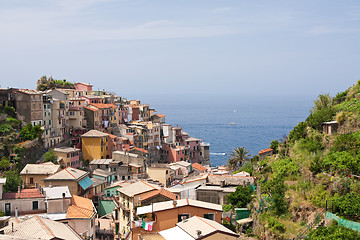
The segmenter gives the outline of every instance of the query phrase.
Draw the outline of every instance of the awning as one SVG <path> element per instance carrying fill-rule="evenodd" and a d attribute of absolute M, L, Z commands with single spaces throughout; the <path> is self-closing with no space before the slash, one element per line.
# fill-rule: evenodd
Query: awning
<path fill-rule="evenodd" d="M 254 221 L 250 218 L 247 218 L 243 219 L 239 220 L 238 219 L 237 224 L 241 224 L 239 225 L 252 222 Z"/>
<path fill-rule="evenodd" d="M 91 178 L 87 176 L 87 177 L 78 182 L 81 187 L 85 190 L 90 187 L 93 183 L 94 182 L 90 179 Z"/>

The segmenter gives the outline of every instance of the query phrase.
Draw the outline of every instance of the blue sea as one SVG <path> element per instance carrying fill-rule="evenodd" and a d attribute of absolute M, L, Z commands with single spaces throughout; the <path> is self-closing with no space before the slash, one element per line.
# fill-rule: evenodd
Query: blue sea
<path fill-rule="evenodd" d="M 184 132 L 188 132 L 190 136 L 202 139 L 206 142 L 210 143 L 210 161 L 212 166 L 218 166 L 226 163 L 230 152 L 237 147 L 245 147 L 250 150 L 250 154 L 255 155 L 262 149 L 268 148 L 272 140 L 277 139 L 283 139 L 284 135 L 288 135 L 291 129 L 301 121 L 306 119 L 313 105 L 313 100 L 309 97 L 256 97 L 251 98 L 247 97 L 213 96 L 182 96 L 180 97 L 170 97 L 154 98 L 150 97 L 146 99 L 148 103 L 159 112 L 166 115 L 166 122 L 175 126 L 177 125 L 182 127 Z M 237 123 L 233 126 L 229 123 Z"/>

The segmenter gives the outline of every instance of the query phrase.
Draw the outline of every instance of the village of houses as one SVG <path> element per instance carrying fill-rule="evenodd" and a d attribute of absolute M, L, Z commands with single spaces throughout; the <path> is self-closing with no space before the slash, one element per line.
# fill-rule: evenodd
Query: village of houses
<path fill-rule="evenodd" d="M 202 239 L 241 239 L 239 234 L 223 226 L 221 221 L 225 218 L 222 205 L 226 203 L 226 195 L 235 191 L 236 186 L 254 184 L 254 178 L 245 172 L 232 175 L 223 167 L 210 167 L 209 144 L 190 136 L 180 127 L 166 124 L 164 115 L 137 100 L 129 100 L 104 91 L 94 91 L 92 84 L 76 83 L 73 88 L 41 91 L 28 89 L 0 89 L 1 102 L 15 107 L 18 118 L 25 122 L 42 125 L 44 149 L 53 149 L 57 159 L 57 164 L 40 160 L 33 164 L 27 164 L 20 172 L 22 183 L 17 192 L 5 193 L 3 189 L 6 179 L 0 179 L 0 209 L 6 216 L 0 218 L 0 239 L 131 239 L 136 240 L 179 239 L 183 240 Z M 234 220 L 240 223 L 251 223 L 248 209 L 239 209 Z M 265 150 L 261 153 L 267 155 L 270 151 Z"/>

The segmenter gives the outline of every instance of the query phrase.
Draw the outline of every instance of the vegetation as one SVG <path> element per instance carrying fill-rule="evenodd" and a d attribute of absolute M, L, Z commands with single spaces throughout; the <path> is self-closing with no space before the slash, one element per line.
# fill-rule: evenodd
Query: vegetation
<path fill-rule="evenodd" d="M 231 152 L 230 157 L 232 157 L 228 160 L 228 164 L 229 168 L 235 170 L 242 166 L 245 162 L 249 161 L 251 155 L 249 154 L 249 150 L 248 150 L 244 147 L 237 147 Z"/>
<path fill-rule="evenodd" d="M 36 138 L 41 138 L 42 134 L 43 134 L 43 130 L 42 130 L 40 125 L 31 126 L 33 125 L 30 123 L 29 122 L 26 126 L 21 129 L 20 134 L 20 138 L 22 141 L 31 140 L 38 139 Z"/>
<path fill-rule="evenodd" d="M 252 192 L 253 192 L 250 186 L 237 186 L 235 192 L 231 193 L 226 196 L 227 200 L 232 206 L 242 208 L 246 207 L 252 200 Z"/>
<path fill-rule="evenodd" d="M 328 227 L 320 226 L 319 228 L 311 230 L 309 234 L 308 239 L 315 240 L 340 240 L 338 239 L 347 240 L 353 240 L 360 239 L 360 232 L 341 226 L 335 225 L 333 224 Z"/>
<path fill-rule="evenodd" d="M 43 155 L 44 161 L 45 162 L 51 162 L 55 164 L 57 164 L 57 156 L 55 154 L 53 149 L 51 149 Z"/>
<path fill-rule="evenodd" d="M 37 86 L 37 90 L 44 91 L 49 89 L 62 88 L 70 89 L 74 88 L 74 84 L 67 81 L 65 80 L 67 79 L 59 80 L 54 79 L 50 76 L 48 79 L 44 74 L 38 81 Z"/>
<path fill-rule="evenodd" d="M 22 182 L 20 175 L 18 175 L 16 171 L 12 170 L 13 171 L 7 171 L 4 176 L 6 179 L 6 183 L 5 183 L 3 188 L 4 192 L 17 192 L 18 188 L 18 186 L 20 186 Z"/>

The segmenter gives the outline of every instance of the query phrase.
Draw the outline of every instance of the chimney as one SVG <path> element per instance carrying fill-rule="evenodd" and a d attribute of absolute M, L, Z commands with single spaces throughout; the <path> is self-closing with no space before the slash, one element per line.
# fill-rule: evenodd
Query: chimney
<path fill-rule="evenodd" d="M 225 185 L 225 180 L 221 180 L 220 183 L 220 187 L 224 187 Z"/>
<path fill-rule="evenodd" d="M 63 211 L 61 212 L 65 213 L 66 212 L 65 205 L 65 193 L 62 193 L 62 199 L 63 209 L 62 207 Z"/>
<path fill-rule="evenodd" d="M 200 237 L 202 232 L 200 230 L 196 230 L 197 235 L 198 239 Z"/>
<path fill-rule="evenodd" d="M 173 207 L 175 208 L 177 205 L 177 201 L 175 200 L 173 200 Z"/>
<path fill-rule="evenodd" d="M 20 198 L 21 187 L 19 185 L 18 187 L 18 192 L 17 192 L 18 194 L 17 198 Z"/>

